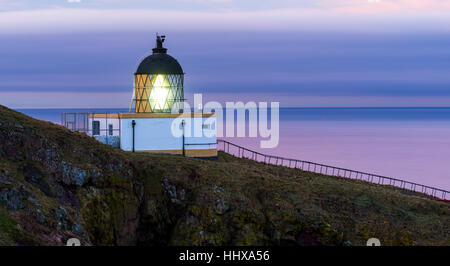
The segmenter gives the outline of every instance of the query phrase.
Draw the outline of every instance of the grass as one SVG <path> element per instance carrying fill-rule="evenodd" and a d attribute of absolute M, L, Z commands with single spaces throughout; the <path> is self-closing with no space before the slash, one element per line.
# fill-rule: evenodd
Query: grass
<path fill-rule="evenodd" d="M 17 222 L 11 218 L 4 208 L 0 208 L 0 246 L 4 246 L 15 245 L 15 239 L 19 233 L 18 229 L 17 228 Z"/>

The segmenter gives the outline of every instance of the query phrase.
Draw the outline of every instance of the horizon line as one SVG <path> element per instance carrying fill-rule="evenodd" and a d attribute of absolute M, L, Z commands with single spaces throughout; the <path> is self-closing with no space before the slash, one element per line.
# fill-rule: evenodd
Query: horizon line
<path fill-rule="evenodd" d="M 278 107 L 281 109 L 291 109 L 295 108 L 312 109 L 316 108 L 319 109 L 323 108 L 348 109 L 445 109 L 450 108 L 450 106 L 351 106 L 347 107 L 343 106 L 323 106 L 309 107 L 294 106 L 290 107 Z M 52 109 L 129 109 L 129 107 L 95 107 L 91 108 L 87 107 L 34 107 L 28 107 L 12 108 L 5 106 L 10 109 L 17 110 L 43 109 L 51 110 Z"/>

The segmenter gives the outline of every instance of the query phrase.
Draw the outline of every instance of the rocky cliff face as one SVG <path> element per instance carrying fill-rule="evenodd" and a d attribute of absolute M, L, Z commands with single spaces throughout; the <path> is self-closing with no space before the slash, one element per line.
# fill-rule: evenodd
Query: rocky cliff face
<path fill-rule="evenodd" d="M 129 155 L 99 143 L 86 135 L 72 132 L 62 127 L 46 122 L 35 120 L 1 106 L 0 111 L 0 202 L 19 225 L 21 234 L 34 243 L 57 245 L 64 244 L 67 238 L 74 237 L 80 238 L 84 244 L 126 245 L 137 244 L 145 234 L 149 234 L 148 243 L 162 241 L 160 237 L 152 237 L 152 231 L 156 236 L 163 235 L 166 228 L 145 227 L 153 223 L 162 223 L 161 219 L 168 217 L 165 200 L 161 190 L 153 194 L 152 206 L 148 206 L 149 195 L 145 188 L 154 178 L 156 186 L 161 187 L 161 177 L 146 170 L 141 173 L 133 163 Z M 145 179 L 142 174 L 148 174 Z"/>
<path fill-rule="evenodd" d="M 0 106 L 0 245 L 64 245 L 68 238 L 78 237 L 84 245 L 347 245 L 363 244 L 370 237 L 378 237 L 386 244 L 448 244 L 450 217 L 449 205 L 400 194 L 390 188 L 333 178 L 281 167 L 269 166 L 220 154 L 219 161 L 204 161 L 169 155 L 133 154 L 106 146 L 83 134 L 72 132 L 62 127 L 34 119 Z"/>

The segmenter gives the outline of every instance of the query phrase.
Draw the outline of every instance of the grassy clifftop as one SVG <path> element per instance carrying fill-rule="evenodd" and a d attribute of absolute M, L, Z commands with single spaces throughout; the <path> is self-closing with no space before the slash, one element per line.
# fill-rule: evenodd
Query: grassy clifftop
<path fill-rule="evenodd" d="M 0 245 L 63 245 L 68 238 L 77 237 L 86 245 L 362 245 L 371 237 L 378 237 L 384 245 L 449 245 L 450 205 L 399 193 L 390 188 L 351 180 L 345 180 L 277 166 L 271 166 L 219 153 L 219 161 L 206 161 L 171 155 L 161 155 L 124 152 L 102 144 L 83 134 L 72 132 L 62 127 L 34 119 L 0 106 Z"/>

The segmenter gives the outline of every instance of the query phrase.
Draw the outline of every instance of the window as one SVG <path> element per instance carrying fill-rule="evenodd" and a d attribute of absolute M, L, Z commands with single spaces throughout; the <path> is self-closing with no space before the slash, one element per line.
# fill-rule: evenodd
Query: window
<path fill-rule="evenodd" d="M 210 129 L 210 124 L 203 124 L 203 129 Z"/>
<path fill-rule="evenodd" d="M 113 135 L 113 125 L 111 124 L 109 124 L 108 129 L 110 137 L 111 136 Z"/>
<path fill-rule="evenodd" d="M 100 121 L 93 121 L 92 124 L 93 135 L 100 135 Z"/>

